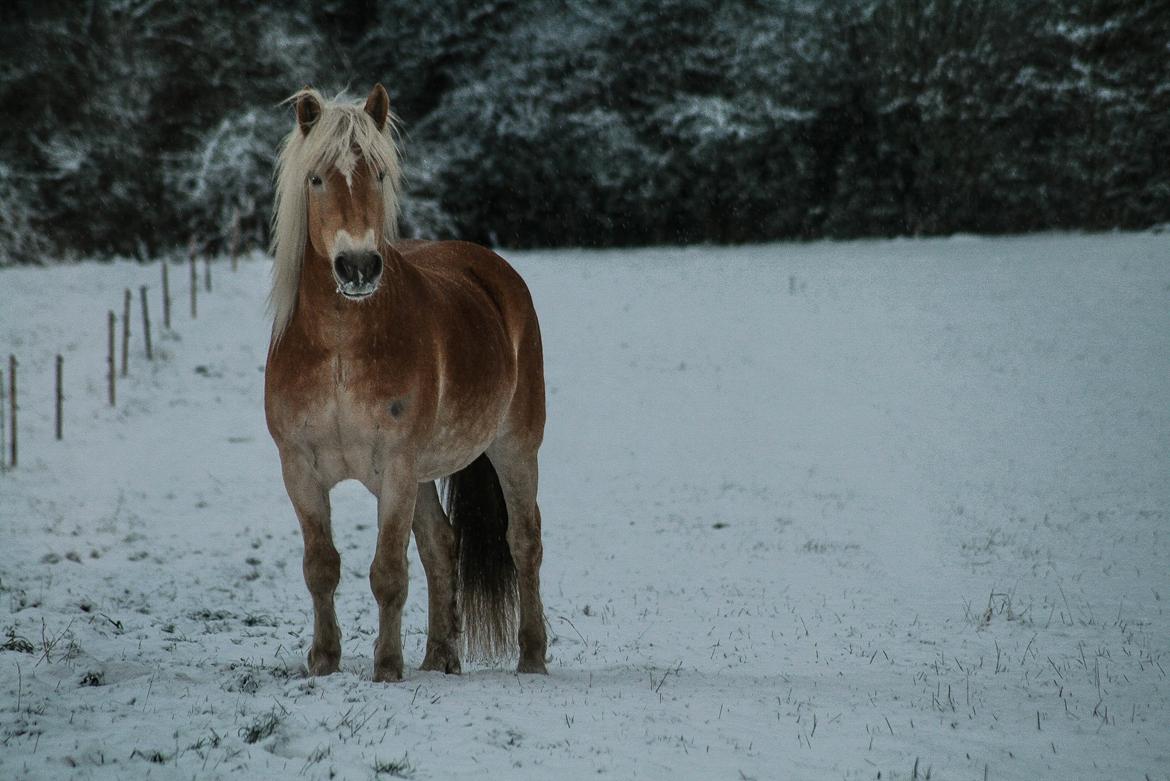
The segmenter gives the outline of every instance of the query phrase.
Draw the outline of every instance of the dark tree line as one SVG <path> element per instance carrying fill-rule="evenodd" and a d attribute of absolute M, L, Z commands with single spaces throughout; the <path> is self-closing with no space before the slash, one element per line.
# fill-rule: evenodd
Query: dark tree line
<path fill-rule="evenodd" d="M 152 255 L 185 243 L 192 233 L 217 244 L 237 207 L 253 242 L 266 239 L 275 146 L 292 121 L 280 100 L 304 84 L 363 93 L 375 80 L 385 83 L 401 118 L 408 177 L 403 229 L 409 235 L 458 237 L 513 246 L 602 245 L 1021 231 L 1056 228 L 1139 228 L 1170 220 L 1170 0 L 481 0 L 346 0 L 267 3 L 17 0 L 0 9 L 6 40 L 0 55 L 0 262 L 33 261 L 78 254 Z"/>

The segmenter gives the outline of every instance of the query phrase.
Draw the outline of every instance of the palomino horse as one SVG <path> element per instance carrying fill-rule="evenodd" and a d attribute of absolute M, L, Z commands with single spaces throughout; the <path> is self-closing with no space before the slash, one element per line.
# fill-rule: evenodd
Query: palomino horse
<path fill-rule="evenodd" d="M 401 614 L 407 593 L 407 545 L 413 528 L 428 583 L 428 639 L 422 669 L 460 673 L 461 632 L 471 656 L 494 657 L 519 645 L 519 672 L 544 674 L 547 643 L 539 584 L 542 545 L 537 493 L 537 452 L 543 437 L 545 404 L 541 339 L 532 300 L 522 277 L 499 256 L 473 243 L 396 241 L 399 166 L 387 93 L 379 83 L 363 105 L 327 99 L 308 87 L 292 97 L 297 122 L 279 156 L 273 242 L 274 278 L 270 302 L 275 316 L 265 378 L 265 412 L 281 460 L 284 482 L 304 534 L 304 575 L 314 606 L 314 636 L 307 660 L 310 675 L 330 674 L 340 667 L 340 635 L 334 605 L 341 561 L 332 541 L 329 490 L 343 479 L 359 479 L 377 498 L 378 534 L 369 580 L 379 608 L 379 631 L 374 650 L 374 681 L 394 681 L 402 678 Z M 447 478 L 447 512 L 441 503 L 434 481 Z"/>

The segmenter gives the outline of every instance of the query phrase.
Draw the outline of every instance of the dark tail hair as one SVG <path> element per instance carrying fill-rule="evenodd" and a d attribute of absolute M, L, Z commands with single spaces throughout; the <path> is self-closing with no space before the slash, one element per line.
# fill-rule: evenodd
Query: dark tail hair
<path fill-rule="evenodd" d="M 516 646 L 517 574 L 506 538 L 508 516 L 505 501 L 496 472 L 486 455 L 481 455 L 468 466 L 448 478 L 446 488 L 447 514 L 457 534 L 458 584 L 457 594 L 461 607 L 464 634 L 468 655 L 473 658 L 493 659 L 509 655 Z"/>

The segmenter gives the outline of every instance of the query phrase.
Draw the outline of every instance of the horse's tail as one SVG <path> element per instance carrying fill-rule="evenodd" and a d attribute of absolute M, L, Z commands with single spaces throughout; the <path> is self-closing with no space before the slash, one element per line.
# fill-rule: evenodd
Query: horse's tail
<path fill-rule="evenodd" d="M 516 645 L 517 573 L 506 538 L 508 516 L 505 501 L 496 472 L 486 455 L 481 455 L 468 466 L 448 478 L 446 489 L 447 512 L 457 536 L 458 581 L 457 594 L 461 608 L 464 636 L 469 657 L 492 659 L 510 654 Z"/>

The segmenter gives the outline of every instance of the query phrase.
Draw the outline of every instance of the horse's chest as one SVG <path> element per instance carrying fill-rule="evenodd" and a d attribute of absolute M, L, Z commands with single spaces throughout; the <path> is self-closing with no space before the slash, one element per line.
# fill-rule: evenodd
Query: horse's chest
<path fill-rule="evenodd" d="M 270 425 L 282 441 L 312 455 L 316 467 L 324 475 L 336 480 L 353 477 L 365 481 L 372 479 L 379 470 L 381 455 L 393 448 L 396 441 L 405 435 L 406 411 L 403 389 L 397 388 L 391 377 L 371 377 L 373 367 L 334 356 L 313 363 L 285 376 L 279 387 L 269 387 L 268 413 Z"/>

